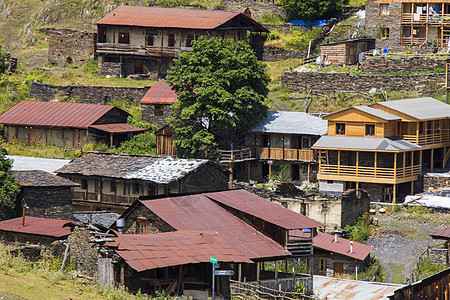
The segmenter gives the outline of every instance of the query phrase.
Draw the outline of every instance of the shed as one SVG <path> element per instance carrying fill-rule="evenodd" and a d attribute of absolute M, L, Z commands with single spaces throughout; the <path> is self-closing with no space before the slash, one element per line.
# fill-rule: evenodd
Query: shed
<path fill-rule="evenodd" d="M 321 56 L 323 60 L 333 64 L 348 65 L 356 64 L 358 61 L 358 57 L 359 53 L 369 51 L 367 50 L 375 49 L 375 39 L 363 37 L 364 38 L 352 38 L 334 42 L 319 45 L 321 48 Z"/>
<path fill-rule="evenodd" d="M 142 111 L 142 118 L 144 121 L 156 124 L 159 126 L 167 125 L 167 118 L 171 116 L 172 111 L 170 106 L 178 101 L 178 97 L 176 92 L 172 89 L 170 85 L 164 82 L 155 82 L 152 86 L 143 97 L 140 102 Z"/>

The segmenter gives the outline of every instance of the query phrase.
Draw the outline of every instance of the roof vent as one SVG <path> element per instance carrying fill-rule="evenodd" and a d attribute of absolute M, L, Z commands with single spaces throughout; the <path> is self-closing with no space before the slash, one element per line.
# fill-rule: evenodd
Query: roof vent
<path fill-rule="evenodd" d="M 350 241 L 350 253 L 353 253 L 353 241 Z"/>

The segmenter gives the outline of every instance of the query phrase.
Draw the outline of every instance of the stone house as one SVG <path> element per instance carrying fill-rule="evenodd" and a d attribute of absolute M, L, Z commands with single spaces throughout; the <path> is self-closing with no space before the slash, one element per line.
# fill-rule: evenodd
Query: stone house
<path fill-rule="evenodd" d="M 0 124 L 4 124 L 4 134 L 7 141 L 17 140 L 28 144 L 32 144 L 41 141 L 45 143 L 70 148 L 81 148 L 84 144 L 92 142 L 102 142 L 111 146 L 118 145 L 123 141 L 129 138 L 131 134 L 139 133 L 146 130 L 139 128 L 127 124 L 128 113 L 114 106 L 65 102 L 53 102 L 21 101 L 0 116 Z"/>
<path fill-rule="evenodd" d="M 359 60 L 359 55 L 361 52 L 365 52 L 375 48 L 375 39 L 371 38 L 356 38 L 352 39 L 347 39 L 343 40 L 319 45 L 321 53 L 322 61 L 327 61 L 332 64 L 347 65 L 351 65 L 356 64 Z"/>
<path fill-rule="evenodd" d="M 39 170 L 32 171 L 13 171 L 14 177 L 20 186 L 20 192 L 17 198 L 16 205 L 16 216 L 22 216 L 25 208 L 25 214 L 28 216 L 67 220 L 71 220 L 73 211 L 72 200 L 73 196 L 72 192 L 73 188 L 80 185 L 67 179 Z"/>
<path fill-rule="evenodd" d="M 91 152 L 55 171 L 60 176 L 68 179 L 79 184 L 74 190 L 74 204 L 78 205 L 98 208 L 105 207 L 111 207 L 121 209 L 128 207 L 136 199 L 141 196 L 151 196 L 223 190 L 228 189 L 228 173 L 226 169 L 208 160 L 184 159 L 178 159 L 156 156 L 123 155 Z"/>
<path fill-rule="evenodd" d="M 413 1 L 403 0 L 399 1 L 389 0 L 368 0 L 365 6 L 366 10 L 366 18 L 365 29 L 368 36 L 375 37 L 377 48 L 387 48 L 393 51 L 399 51 L 411 46 L 428 45 L 438 47 L 447 47 L 450 34 L 450 4 L 445 1 L 433 1 L 421 0 Z"/>
<path fill-rule="evenodd" d="M 172 68 L 172 60 L 177 57 L 178 53 L 191 50 L 192 42 L 200 36 L 229 38 L 237 41 L 244 40 L 252 44 L 252 32 L 269 32 L 264 27 L 243 13 L 220 11 L 147 7 L 120 6 L 100 20 L 96 22 L 97 28 L 97 38 L 96 51 L 99 61 L 99 74 L 126 77 L 132 74 L 138 76 L 165 77 L 168 69 Z"/>
<path fill-rule="evenodd" d="M 177 93 L 173 90 L 172 90 L 170 85 L 164 82 L 155 82 L 140 101 L 142 113 L 142 120 L 149 123 L 156 124 L 158 128 L 167 125 L 167 118 L 171 116 L 172 112 L 171 105 L 177 102 Z"/>
<path fill-rule="evenodd" d="M 431 233 L 429 235 L 434 239 L 443 241 L 443 245 L 442 243 L 440 248 L 428 249 L 433 251 L 431 251 L 432 256 L 431 257 L 432 263 L 445 264 L 450 267 L 450 227 L 446 227 Z"/>
<path fill-rule="evenodd" d="M 369 106 L 355 106 L 328 115 L 322 118 L 328 121 L 328 135 L 320 138 L 312 147 L 318 151 L 319 157 L 319 169 L 317 177 L 319 181 L 319 191 L 331 194 L 340 194 L 349 188 L 364 189 L 371 195 L 371 201 L 396 202 L 408 194 L 412 195 L 417 191 L 422 191 L 422 170 L 432 170 L 438 168 L 444 168 L 450 155 L 450 123 L 448 119 L 450 112 L 450 106 L 433 98 L 422 98 L 397 100 L 375 103 Z"/>
<path fill-rule="evenodd" d="M 67 29 L 49 29 L 48 32 L 50 36 L 49 40 L 48 61 L 59 66 L 63 66 L 67 64 L 71 64 L 80 65 L 90 60 L 95 59 L 96 33 L 83 31 L 79 31 Z"/>

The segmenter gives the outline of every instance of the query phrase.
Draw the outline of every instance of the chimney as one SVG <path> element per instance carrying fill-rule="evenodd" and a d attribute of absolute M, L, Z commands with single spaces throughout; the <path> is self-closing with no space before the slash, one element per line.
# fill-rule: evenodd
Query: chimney
<path fill-rule="evenodd" d="M 339 234 L 335 233 L 334 238 L 334 242 L 337 243 L 338 241 L 338 235 Z"/>
<path fill-rule="evenodd" d="M 350 253 L 353 253 L 353 241 L 350 241 Z"/>
<path fill-rule="evenodd" d="M 22 225 L 23 228 L 25 225 L 25 218 L 26 208 L 24 205 L 23 210 Z"/>

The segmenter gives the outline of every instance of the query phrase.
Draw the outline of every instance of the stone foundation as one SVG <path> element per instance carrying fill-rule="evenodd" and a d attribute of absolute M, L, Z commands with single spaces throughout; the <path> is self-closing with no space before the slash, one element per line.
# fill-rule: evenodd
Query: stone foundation
<path fill-rule="evenodd" d="M 423 187 L 424 191 L 426 191 L 430 189 L 437 189 L 450 186 L 450 173 L 428 173 L 424 175 L 423 182 Z"/>

